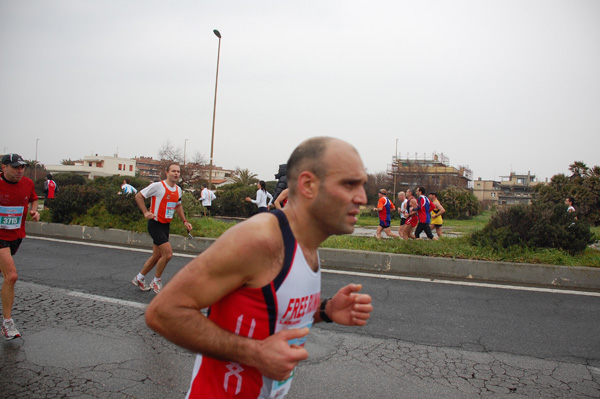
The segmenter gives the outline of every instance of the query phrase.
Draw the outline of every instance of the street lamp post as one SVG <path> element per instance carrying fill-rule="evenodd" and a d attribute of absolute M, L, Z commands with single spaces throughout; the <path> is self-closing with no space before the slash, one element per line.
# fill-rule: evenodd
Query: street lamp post
<path fill-rule="evenodd" d="M 213 33 L 219 38 L 218 47 L 217 67 L 216 72 L 215 93 L 214 100 L 213 117 L 212 130 L 211 145 L 210 160 L 209 173 L 208 188 L 212 190 L 212 180 L 213 158 L 214 140 L 215 120 L 216 114 L 217 92 L 218 81 L 219 67 L 220 53 L 221 35 L 219 31 L 215 29 Z"/>
<path fill-rule="evenodd" d="M 36 180 L 37 176 L 37 169 L 38 151 L 38 145 L 39 139 L 36 139 L 36 152 L 34 168 L 34 181 Z"/>
<path fill-rule="evenodd" d="M 190 139 L 185 139 L 184 142 L 184 153 L 183 166 L 187 165 L 186 164 L 186 147 L 187 141 Z"/>

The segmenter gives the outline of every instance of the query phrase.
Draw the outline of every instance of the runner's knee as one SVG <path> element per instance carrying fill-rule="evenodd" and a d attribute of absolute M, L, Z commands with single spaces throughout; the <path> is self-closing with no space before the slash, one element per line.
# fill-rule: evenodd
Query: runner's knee
<path fill-rule="evenodd" d="M 16 269 L 12 269 L 12 270 L 5 271 L 3 272 L 4 278 L 4 282 L 10 285 L 15 285 L 18 279 L 18 275 Z"/>
<path fill-rule="evenodd" d="M 163 258 L 167 260 L 168 261 L 172 259 L 173 255 L 173 251 L 170 245 L 165 245 L 165 247 L 160 249 L 161 258 Z"/>

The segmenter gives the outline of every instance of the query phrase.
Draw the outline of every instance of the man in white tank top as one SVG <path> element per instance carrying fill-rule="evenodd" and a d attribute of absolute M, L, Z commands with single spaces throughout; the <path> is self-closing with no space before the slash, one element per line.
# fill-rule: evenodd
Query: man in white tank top
<path fill-rule="evenodd" d="M 187 398 L 266 398 L 283 397 L 289 389 L 295 367 L 309 356 L 303 344 L 313 323 L 324 321 L 351 326 L 364 326 L 372 312 L 371 296 L 359 293 L 361 285 L 351 284 L 342 288 L 330 299 L 320 299 L 320 268 L 318 247 L 329 235 L 353 233 L 360 206 L 367 202 L 364 186 L 368 178 L 357 150 L 345 141 L 326 137 L 318 137 L 303 142 L 292 154 L 287 164 L 289 201 L 283 210 L 261 213 L 231 228 L 204 252 L 184 267 L 156 297 L 146 310 L 146 321 L 151 328 L 171 341 L 198 354 Z M 210 306 L 208 316 L 204 316 L 199 310 Z"/>

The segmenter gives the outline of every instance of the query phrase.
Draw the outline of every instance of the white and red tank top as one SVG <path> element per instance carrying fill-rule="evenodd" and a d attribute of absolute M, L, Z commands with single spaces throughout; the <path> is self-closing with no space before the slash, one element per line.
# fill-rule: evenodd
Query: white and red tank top
<path fill-rule="evenodd" d="M 181 203 L 181 189 L 179 186 L 171 187 L 165 183 L 165 180 L 160 182 L 153 183 L 141 190 L 141 194 L 146 198 L 151 197 L 151 203 L 150 210 L 154 215 L 154 220 L 163 223 L 170 223 L 174 215 L 176 206 Z"/>
<path fill-rule="evenodd" d="M 314 314 L 318 310 L 320 303 L 321 280 L 320 265 L 317 271 L 313 271 L 307 262 L 289 226 L 287 219 L 282 211 L 278 210 L 272 212 L 278 219 L 283 238 L 285 251 L 283 266 L 276 278 L 263 288 L 251 288 L 243 287 L 224 297 L 210 308 L 208 317 L 220 327 L 236 334 L 258 340 L 262 340 L 281 330 L 295 328 L 312 327 Z M 222 398 L 250 398 L 254 399 L 273 398 L 282 398 L 289 390 L 293 376 L 285 381 L 274 381 L 261 375 L 258 370 L 252 367 L 234 362 L 218 360 L 198 354 L 195 364 L 190 388 L 186 397 L 190 399 L 205 398 L 217 399 Z M 290 342 L 300 346 L 304 345 L 305 338 L 299 341 Z"/>

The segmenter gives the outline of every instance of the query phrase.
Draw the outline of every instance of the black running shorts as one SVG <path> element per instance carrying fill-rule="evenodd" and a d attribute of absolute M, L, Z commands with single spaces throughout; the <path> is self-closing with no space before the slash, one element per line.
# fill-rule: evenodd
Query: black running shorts
<path fill-rule="evenodd" d="M 22 238 L 17 239 L 12 241 L 0 240 L 0 248 L 5 248 L 9 247 L 11 252 L 11 255 L 15 255 L 22 241 Z"/>
<path fill-rule="evenodd" d="M 158 222 L 152 219 L 148 220 L 148 234 L 152 237 L 154 245 L 159 246 L 169 241 L 169 237 L 170 225 L 169 223 L 166 224 Z"/>

